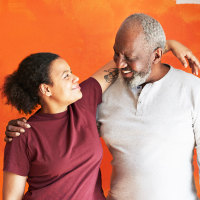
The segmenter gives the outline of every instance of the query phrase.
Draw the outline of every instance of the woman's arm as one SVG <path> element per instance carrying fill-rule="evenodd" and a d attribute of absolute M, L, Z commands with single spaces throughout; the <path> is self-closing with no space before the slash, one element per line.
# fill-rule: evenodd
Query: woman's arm
<path fill-rule="evenodd" d="M 114 82 L 118 76 L 118 69 L 117 69 L 115 64 L 114 61 L 111 61 L 105 65 L 101 68 L 94 74 L 91 76 L 94 78 L 98 81 L 101 86 L 102 90 L 103 93 L 110 85 L 110 84 Z"/>
<path fill-rule="evenodd" d="M 172 52 L 180 61 L 184 66 L 184 67 L 188 67 L 188 63 L 191 69 L 192 69 L 192 73 L 198 75 L 198 71 L 200 68 L 200 64 L 197 58 L 193 55 L 192 51 L 177 41 L 175 40 L 167 40 L 166 45 L 164 52 L 165 53 L 169 52 L 167 51 L 172 51 Z"/>
<path fill-rule="evenodd" d="M 200 68 L 200 64 L 198 60 L 192 53 L 189 49 L 177 41 L 175 40 L 168 40 L 167 39 L 165 48 L 164 53 L 166 53 L 170 51 L 179 59 L 184 66 L 185 67 L 187 67 L 189 62 L 190 69 L 191 67 L 192 69 L 192 73 L 198 75 L 198 71 Z M 92 77 L 96 79 L 100 84 L 103 92 L 109 87 L 111 83 L 115 81 L 115 80 L 118 75 L 118 71 L 114 62 L 115 61 L 111 61 L 108 63 L 93 75 Z"/>
<path fill-rule="evenodd" d="M 13 173 L 4 171 L 3 176 L 3 200 L 22 200 L 24 192 L 26 181 L 27 177 L 18 175 Z"/>

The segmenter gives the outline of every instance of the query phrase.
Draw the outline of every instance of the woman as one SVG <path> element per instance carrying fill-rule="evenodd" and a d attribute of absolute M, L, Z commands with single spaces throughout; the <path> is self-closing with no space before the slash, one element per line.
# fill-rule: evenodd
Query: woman
<path fill-rule="evenodd" d="M 101 179 L 99 169 L 102 157 L 102 148 L 96 126 L 96 120 L 95 118 L 97 105 L 101 102 L 102 91 L 104 91 L 109 84 L 99 78 L 102 71 L 85 81 L 79 86 L 78 81 L 78 77 L 73 74 L 68 64 L 62 58 L 55 54 L 49 53 L 37 53 L 29 56 L 21 62 L 18 69 L 12 74 L 6 78 L 3 91 L 9 104 L 11 104 L 17 108 L 19 112 L 31 113 L 38 104 L 42 106 L 35 114 L 30 117 L 29 122 L 31 129 L 27 129 L 25 134 L 17 138 L 11 143 L 6 145 L 5 151 L 4 170 L 4 199 L 55 199 L 53 200 L 69 199 L 98 200 L 105 199 L 101 187 Z M 29 184 L 29 191 L 23 196 L 26 179 Z M 103 68 L 115 66 L 111 63 Z"/>
<path fill-rule="evenodd" d="M 39 53 L 27 57 L 20 65 L 17 71 L 7 78 L 4 88 L 4 92 L 8 99 L 8 103 L 12 104 L 20 111 L 30 114 L 37 104 L 41 104 L 41 109 L 29 119 L 30 129 L 26 129 L 26 132 L 19 137 L 14 139 L 12 143 L 7 144 L 5 152 L 4 171 L 4 187 L 3 191 L 5 200 L 10 199 L 76 199 L 99 200 L 104 199 L 101 187 L 101 181 L 99 169 L 102 154 L 102 150 L 96 127 L 95 119 L 96 107 L 101 101 L 102 92 L 110 85 L 104 79 L 106 69 L 115 67 L 111 62 L 90 78 L 81 84 L 81 92 L 78 83 L 78 79 L 75 75 L 71 74 L 68 64 L 61 58 L 55 54 L 47 53 Z M 29 189 L 23 198 L 23 195 L 26 178 L 29 184 Z M 184 47 L 177 43 L 179 51 L 183 51 Z M 17 86 L 12 89 L 11 85 Z M 26 103 L 31 101 L 33 103 Z"/>

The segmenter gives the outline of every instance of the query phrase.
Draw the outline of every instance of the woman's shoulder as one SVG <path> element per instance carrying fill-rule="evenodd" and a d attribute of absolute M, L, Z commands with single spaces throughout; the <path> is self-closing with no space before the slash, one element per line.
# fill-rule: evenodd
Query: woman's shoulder
<path fill-rule="evenodd" d="M 74 103 L 77 105 L 81 105 L 79 106 L 84 107 L 88 109 L 96 110 L 96 106 L 100 103 L 101 103 L 102 97 L 102 90 L 100 85 L 97 80 L 92 77 L 89 78 L 81 83 L 80 85 L 82 94 L 82 98 L 76 102 Z"/>
<path fill-rule="evenodd" d="M 99 83 L 95 78 L 91 77 L 89 77 L 89 78 L 82 82 L 81 81 L 80 87 L 81 85 L 81 90 L 86 90 L 97 89 L 101 89 L 101 87 Z"/>

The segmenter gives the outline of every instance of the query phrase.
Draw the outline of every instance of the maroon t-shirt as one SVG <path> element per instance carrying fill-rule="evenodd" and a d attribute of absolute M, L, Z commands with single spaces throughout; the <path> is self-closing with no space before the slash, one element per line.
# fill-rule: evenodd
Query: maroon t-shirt
<path fill-rule="evenodd" d="M 32 128 L 26 130 L 26 132 L 19 137 L 13 139 L 12 143 L 7 143 L 4 154 L 4 171 L 8 171 L 23 176 L 28 176 L 29 188 L 23 199 L 26 200 L 81 200 L 105 200 L 101 185 L 100 165 L 102 157 L 102 148 L 96 125 L 96 111 L 97 105 L 101 102 L 102 92 L 100 85 L 95 79 L 89 78 L 80 85 L 83 95 L 82 99 L 70 105 L 67 111 L 57 114 L 46 114 L 38 112 L 32 116 L 28 121 Z"/>

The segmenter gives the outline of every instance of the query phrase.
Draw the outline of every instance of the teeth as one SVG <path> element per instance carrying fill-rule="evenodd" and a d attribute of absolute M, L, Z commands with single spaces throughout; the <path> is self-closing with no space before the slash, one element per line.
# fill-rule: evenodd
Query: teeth
<path fill-rule="evenodd" d="M 123 73 L 126 73 L 124 74 L 129 73 L 132 71 L 123 71 Z"/>

